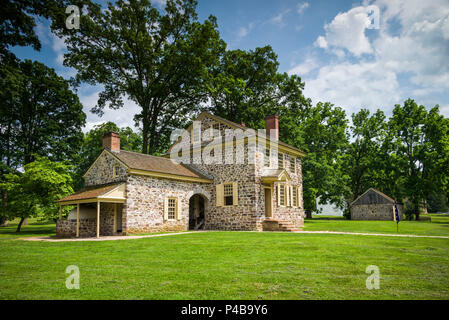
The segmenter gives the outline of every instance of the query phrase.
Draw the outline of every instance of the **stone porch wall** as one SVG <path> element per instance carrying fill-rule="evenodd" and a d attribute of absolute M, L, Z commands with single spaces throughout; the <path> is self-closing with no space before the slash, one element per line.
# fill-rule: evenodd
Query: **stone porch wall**
<path fill-rule="evenodd" d="M 102 203 L 100 211 L 100 236 L 109 236 L 117 234 L 113 231 L 114 222 L 114 203 Z M 66 220 L 58 220 L 56 224 L 56 235 L 59 237 L 76 237 L 76 219 L 68 219 Z M 94 218 L 80 219 L 80 237 L 96 237 L 96 225 L 97 227 L 96 217 Z M 121 211 L 123 205 L 118 204 L 117 212 Z M 122 219 L 123 221 L 123 214 Z"/>

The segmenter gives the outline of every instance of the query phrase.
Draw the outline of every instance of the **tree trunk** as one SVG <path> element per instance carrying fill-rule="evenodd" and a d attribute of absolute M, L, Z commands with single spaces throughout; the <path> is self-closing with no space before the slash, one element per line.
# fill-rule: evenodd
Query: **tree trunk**
<path fill-rule="evenodd" d="M 312 212 L 310 211 L 306 211 L 305 214 L 306 214 L 306 218 L 308 219 L 312 219 Z"/>
<path fill-rule="evenodd" d="M 16 231 L 17 233 L 20 232 L 23 222 L 25 221 L 25 217 L 21 217 L 21 219 L 19 223 Z"/>

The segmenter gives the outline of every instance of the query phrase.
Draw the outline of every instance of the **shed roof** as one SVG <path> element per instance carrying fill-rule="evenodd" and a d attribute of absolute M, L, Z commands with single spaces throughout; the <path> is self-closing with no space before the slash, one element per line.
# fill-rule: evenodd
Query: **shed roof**
<path fill-rule="evenodd" d="M 394 204 L 395 200 L 384 193 L 378 190 L 373 188 L 370 188 L 357 198 L 350 204 L 351 206 L 355 205 L 372 204 L 387 204 L 389 203 Z"/>
<path fill-rule="evenodd" d="M 107 198 L 107 194 L 121 186 L 124 182 L 119 182 L 121 183 L 117 183 L 99 186 L 87 187 L 61 199 L 58 202 L 62 203 L 67 202 L 77 201 L 91 199 Z"/>

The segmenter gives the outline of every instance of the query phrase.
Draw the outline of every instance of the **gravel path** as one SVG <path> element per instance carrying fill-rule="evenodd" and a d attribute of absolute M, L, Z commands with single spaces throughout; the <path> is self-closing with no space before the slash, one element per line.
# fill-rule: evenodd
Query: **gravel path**
<path fill-rule="evenodd" d="M 207 231 L 190 231 L 188 232 L 183 232 L 169 233 L 148 235 L 122 236 L 103 236 L 99 238 L 60 238 L 60 239 L 49 237 L 39 237 L 17 238 L 17 240 L 36 241 L 59 242 L 87 241 L 102 241 L 123 240 L 127 240 L 156 237 L 169 236 L 188 234 L 194 233 L 209 232 Z M 350 235 L 373 236 L 395 237 L 418 238 L 430 238 L 449 239 L 449 236 L 416 235 L 398 234 L 388 234 L 366 233 L 349 232 L 329 231 L 297 231 L 291 233 L 304 234 L 327 234 Z M 258 232 L 256 231 L 249 231 L 252 232 Z"/>

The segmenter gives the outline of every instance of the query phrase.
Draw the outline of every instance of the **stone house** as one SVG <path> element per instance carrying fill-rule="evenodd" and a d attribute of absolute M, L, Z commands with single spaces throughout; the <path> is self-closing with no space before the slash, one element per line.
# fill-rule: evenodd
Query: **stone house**
<path fill-rule="evenodd" d="M 351 216 L 351 220 L 395 220 L 394 211 L 394 206 L 395 200 L 380 191 L 373 188 L 371 188 L 361 195 L 350 204 Z M 402 218 L 403 210 L 402 205 L 397 204 L 400 216 Z"/>
<path fill-rule="evenodd" d="M 203 111 L 186 131 L 182 132 L 164 156 L 155 156 L 120 150 L 120 136 L 116 133 L 108 133 L 103 138 L 103 150 L 84 175 L 85 188 L 59 200 L 60 214 L 57 224 L 57 235 L 82 237 L 157 232 L 163 231 L 204 230 L 295 231 L 304 224 L 301 160 L 305 155 L 302 151 L 278 140 L 279 121 L 277 115 L 266 118 L 266 130 L 254 130 Z M 62 216 L 62 206 L 75 206 L 65 220 Z M 228 136 L 229 132 L 238 134 Z"/>

